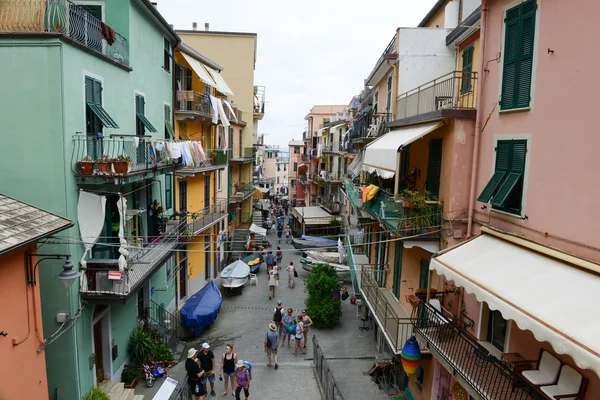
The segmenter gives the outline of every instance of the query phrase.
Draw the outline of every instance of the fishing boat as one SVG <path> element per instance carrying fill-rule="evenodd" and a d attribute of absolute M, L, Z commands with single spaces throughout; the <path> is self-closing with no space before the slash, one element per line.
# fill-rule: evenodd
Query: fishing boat
<path fill-rule="evenodd" d="M 239 288 L 245 284 L 248 280 L 250 272 L 250 267 L 243 260 L 238 260 L 224 268 L 220 275 L 222 285 L 227 288 Z"/>
<path fill-rule="evenodd" d="M 307 250 L 302 253 L 302 257 L 309 258 L 322 261 L 331 263 L 331 262 L 335 263 L 339 263 L 340 256 L 340 252 L 328 252 L 316 250 Z M 343 259 L 344 261 L 346 257 L 344 253 Z"/>
<path fill-rule="evenodd" d="M 214 323 L 220 310 L 222 302 L 222 296 L 216 284 L 211 280 L 201 289 L 189 298 L 181 309 L 180 314 L 181 322 L 184 327 L 188 328 L 194 337 L 199 337 L 203 330 L 208 326 Z"/>
<path fill-rule="evenodd" d="M 259 253 L 253 253 L 251 254 L 246 256 L 241 259 L 244 262 L 250 267 L 250 271 L 251 273 L 255 273 L 257 271 L 264 261 L 264 257 Z"/>
<path fill-rule="evenodd" d="M 303 235 L 302 234 L 301 238 L 296 238 L 292 239 L 292 244 L 295 249 L 301 250 L 306 249 L 306 250 L 313 249 L 317 249 L 321 248 L 326 251 L 329 249 L 332 250 L 337 250 L 337 241 L 325 238 Z"/>
<path fill-rule="evenodd" d="M 325 263 L 327 264 L 335 269 L 336 274 L 340 279 L 347 280 L 351 280 L 351 272 L 350 267 L 344 265 L 333 263 Z M 308 258 L 302 258 L 301 261 L 302 265 L 302 269 L 308 272 L 312 270 L 313 265 L 320 264 L 324 263 L 321 261 L 315 260 Z"/>

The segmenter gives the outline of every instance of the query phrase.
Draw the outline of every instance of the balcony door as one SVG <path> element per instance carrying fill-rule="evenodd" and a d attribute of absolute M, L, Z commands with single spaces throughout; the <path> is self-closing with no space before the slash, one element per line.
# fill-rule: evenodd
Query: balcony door
<path fill-rule="evenodd" d="M 498 349 L 503 352 L 506 339 L 507 325 L 507 321 L 504 319 L 499 311 L 494 311 L 490 310 L 489 313 L 488 325 L 487 340 L 489 342 Z"/>
<path fill-rule="evenodd" d="M 419 285 L 419 288 L 427 288 L 428 284 L 429 276 L 429 267 L 430 261 L 424 258 L 421 258 L 420 263 Z"/>
<path fill-rule="evenodd" d="M 398 299 L 400 298 L 400 289 L 402 269 L 403 245 L 403 241 L 396 241 L 395 244 L 394 267 L 393 278 L 392 291 L 395 297 Z"/>
<path fill-rule="evenodd" d="M 210 206 L 210 202 L 211 192 L 210 188 L 211 184 L 211 176 L 209 175 L 204 177 L 204 205 L 205 209 L 209 208 Z M 211 211 L 207 210 L 208 214 Z"/>
<path fill-rule="evenodd" d="M 429 142 L 429 149 L 426 184 L 426 189 L 432 196 L 439 197 L 441 175 L 442 157 L 442 139 L 431 139 Z"/>
<path fill-rule="evenodd" d="M 180 252 L 180 257 L 184 257 L 179 260 L 179 268 L 178 295 L 179 305 L 182 306 L 184 301 L 188 295 L 188 268 L 187 248 Z"/>
<path fill-rule="evenodd" d="M 179 212 L 182 213 L 187 213 L 187 181 L 183 180 L 182 180 L 180 181 L 179 182 Z"/>

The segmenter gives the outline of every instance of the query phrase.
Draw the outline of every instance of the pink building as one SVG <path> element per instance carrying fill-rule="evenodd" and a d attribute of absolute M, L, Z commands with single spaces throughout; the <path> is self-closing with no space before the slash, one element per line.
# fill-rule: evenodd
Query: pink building
<path fill-rule="evenodd" d="M 289 176 L 288 168 L 289 166 L 289 159 L 287 149 L 281 151 L 278 145 L 265 145 L 263 152 L 263 161 L 262 165 L 263 169 L 263 177 L 258 180 L 259 185 L 263 187 L 267 187 L 272 189 L 272 194 L 276 193 L 285 194 L 288 188 Z"/>
<path fill-rule="evenodd" d="M 304 141 L 291 139 L 293 140 L 289 142 L 289 163 L 288 167 L 289 175 L 289 192 L 293 206 L 303 206 L 307 205 L 306 200 L 306 179 L 305 168 L 301 169 L 302 176 L 299 176 L 298 169 L 303 163 L 303 161 L 306 157 L 306 149 Z"/>

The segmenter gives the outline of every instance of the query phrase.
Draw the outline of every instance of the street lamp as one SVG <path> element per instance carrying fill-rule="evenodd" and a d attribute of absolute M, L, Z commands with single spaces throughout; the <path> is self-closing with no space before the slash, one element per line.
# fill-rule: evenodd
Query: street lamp
<path fill-rule="evenodd" d="M 71 254 L 31 254 L 27 252 L 25 254 L 26 261 L 27 281 L 28 286 L 36 286 L 36 270 L 39 263 L 45 260 L 53 259 L 56 260 L 66 259 L 63 265 L 63 271 L 55 277 L 62 282 L 67 288 L 72 286 L 76 279 L 80 277 L 82 273 L 73 270 L 73 265 L 70 260 Z M 32 268 L 32 258 L 34 256 L 39 258 L 35 265 Z"/>

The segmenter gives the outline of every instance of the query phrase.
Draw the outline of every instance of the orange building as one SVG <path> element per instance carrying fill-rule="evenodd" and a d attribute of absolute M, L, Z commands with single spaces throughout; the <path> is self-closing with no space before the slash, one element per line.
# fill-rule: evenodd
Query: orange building
<path fill-rule="evenodd" d="M 38 399 L 47 398 L 48 392 L 42 323 L 39 276 L 36 268 L 42 259 L 36 259 L 37 241 L 73 226 L 73 222 L 6 196 L 0 195 L 0 305 L 0 361 L 0 399 Z M 66 272 L 70 272 L 73 280 L 79 275 L 66 268 Z M 64 281 L 63 277 L 69 273 L 62 273 L 58 278 Z M 45 269 L 49 265 L 40 264 Z M 55 275 L 60 274 L 58 268 Z M 73 267 L 68 262 L 67 267 Z"/>

